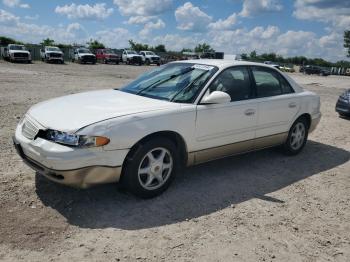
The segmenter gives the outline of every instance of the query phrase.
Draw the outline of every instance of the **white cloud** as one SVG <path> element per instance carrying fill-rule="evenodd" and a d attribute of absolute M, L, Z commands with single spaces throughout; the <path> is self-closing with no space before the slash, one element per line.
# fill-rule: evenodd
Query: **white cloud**
<path fill-rule="evenodd" d="M 132 39 L 132 35 L 127 29 L 118 27 L 113 29 L 103 30 L 96 32 L 96 38 L 107 46 L 114 48 L 124 48 L 128 46 L 129 46 L 128 39 Z"/>
<path fill-rule="evenodd" d="M 126 24 L 144 24 L 148 22 L 153 19 L 155 19 L 158 17 L 154 16 L 133 16 L 129 18 L 128 21 L 124 22 Z"/>
<path fill-rule="evenodd" d="M 283 9 L 283 7 L 279 0 L 244 0 L 243 4 L 243 8 L 241 12 L 240 11 L 240 15 L 244 17 L 248 17 L 262 13 L 266 12 L 279 11 Z"/>
<path fill-rule="evenodd" d="M 140 36 L 145 37 L 149 35 L 153 29 L 161 29 L 165 27 L 165 23 L 160 19 L 159 19 L 155 22 L 147 22 L 144 27 L 140 32 Z"/>
<path fill-rule="evenodd" d="M 293 14 L 296 18 L 306 20 L 316 20 L 322 22 L 330 23 L 334 28 L 331 30 L 336 30 L 341 31 L 350 27 L 350 1 L 340 0 L 296 0 L 295 5 L 295 9 Z"/>
<path fill-rule="evenodd" d="M 30 8 L 30 5 L 25 3 L 22 3 L 21 0 L 4 0 L 2 1 L 4 5 L 12 8 L 15 7 L 26 8 Z"/>
<path fill-rule="evenodd" d="M 122 15 L 127 16 L 152 16 L 161 14 L 171 9 L 172 5 L 172 0 L 114 0 L 114 4 L 117 5 L 119 10 Z"/>
<path fill-rule="evenodd" d="M 254 38 L 269 39 L 275 36 L 279 33 L 279 29 L 278 27 L 269 25 L 266 29 L 264 27 L 258 26 L 253 29 L 249 32 L 249 36 L 253 37 Z"/>
<path fill-rule="evenodd" d="M 208 15 L 190 2 L 186 2 L 183 6 L 178 7 L 175 12 L 175 17 L 178 24 L 178 29 L 182 30 L 199 31 L 203 31 L 207 28 L 208 24 L 212 21 L 212 17 Z"/>
<path fill-rule="evenodd" d="M 14 23 L 17 23 L 19 21 L 19 17 L 16 16 L 11 13 L 8 12 L 4 10 L 0 9 L 0 23 L 1 23 L 5 24 L 10 25 Z"/>
<path fill-rule="evenodd" d="M 113 8 L 106 8 L 106 4 L 104 3 L 97 3 L 93 5 L 86 4 L 84 5 L 76 5 L 74 2 L 70 5 L 58 6 L 55 8 L 55 12 L 62 15 L 66 15 L 68 18 L 89 19 L 94 19 L 101 20 L 106 18 L 110 16 L 113 12 Z"/>
<path fill-rule="evenodd" d="M 28 42 L 38 43 L 44 38 L 48 37 L 53 39 L 58 42 L 75 42 L 79 41 L 83 43 L 86 42 L 87 36 L 86 30 L 81 25 L 77 23 L 73 23 L 66 26 L 59 26 L 55 27 L 46 25 L 39 25 L 32 23 L 22 22 L 20 18 L 6 11 L 0 9 L 0 32 L 5 35 L 16 38 L 23 41 Z"/>
<path fill-rule="evenodd" d="M 210 29 L 215 30 L 225 30 L 232 29 L 232 27 L 236 24 L 237 20 L 237 15 L 238 14 L 234 13 L 228 17 L 224 20 L 220 19 L 218 21 L 210 23 L 208 26 Z"/>

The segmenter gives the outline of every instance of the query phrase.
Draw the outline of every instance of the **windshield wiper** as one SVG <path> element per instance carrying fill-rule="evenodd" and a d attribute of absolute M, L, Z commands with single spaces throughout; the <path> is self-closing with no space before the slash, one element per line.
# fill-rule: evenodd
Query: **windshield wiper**
<path fill-rule="evenodd" d="M 175 78 L 185 74 L 195 69 L 192 67 L 188 67 L 190 68 L 186 68 L 186 70 L 177 74 L 171 75 L 170 77 L 163 80 L 159 80 L 152 84 L 140 90 L 135 94 L 138 95 L 144 92 L 144 91 L 148 91 L 150 89 L 156 88 L 158 86 Z"/>
<path fill-rule="evenodd" d="M 205 71 L 203 72 L 190 83 L 181 89 L 177 92 L 176 93 L 169 101 L 174 101 L 177 96 L 182 92 L 188 90 L 189 90 L 193 87 L 194 83 L 196 83 L 201 77 L 205 75 L 208 71 Z"/>

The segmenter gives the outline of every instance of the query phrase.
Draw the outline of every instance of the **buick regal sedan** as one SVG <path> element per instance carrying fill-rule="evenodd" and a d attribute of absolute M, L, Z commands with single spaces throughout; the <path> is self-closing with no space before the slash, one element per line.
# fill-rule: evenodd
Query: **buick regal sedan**
<path fill-rule="evenodd" d="M 36 171 L 51 180 L 62 184 L 84 188 L 104 183 L 122 182 L 132 193 L 144 198 L 153 197 L 165 191 L 181 167 L 193 165 L 228 156 L 269 147 L 281 146 L 288 155 L 298 154 L 304 147 L 309 133 L 314 130 L 321 117 L 319 96 L 303 89 L 287 75 L 268 65 L 238 61 L 212 60 L 189 60 L 170 63 L 147 73 L 120 89 L 103 90 L 70 95 L 42 102 L 30 108 L 18 125 L 13 140 L 19 154 L 25 162 Z"/>

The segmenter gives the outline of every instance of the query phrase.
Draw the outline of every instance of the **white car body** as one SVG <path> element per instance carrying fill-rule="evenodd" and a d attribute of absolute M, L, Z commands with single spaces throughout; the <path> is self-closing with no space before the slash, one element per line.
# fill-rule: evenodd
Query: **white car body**
<path fill-rule="evenodd" d="M 13 44 L 9 44 L 6 48 L 5 47 L 3 53 L 3 57 L 5 60 L 14 61 L 24 61 L 31 62 L 32 58 L 31 57 L 31 53 L 27 50 L 26 49 L 24 45 Z M 22 48 L 22 50 L 12 50 L 13 46 L 14 48 L 16 46 Z"/>
<path fill-rule="evenodd" d="M 42 60 L 47 62 L 50 61 L 58 61 L 62 63 L 64 62 L 63 53 L 59 48 L 50 46 L 45 46 L 43 50 L 41 48 L 40 53 Z M 52 50 L 54 51 L 51 51 Z"/>
<path fill-rule="evenodd" d="M 74 58 L 73 56 L 72 62 L 76 61 L 79 63 L 91 63 L 95 64 L 96 62 L 96 56 L 89 50 L 85 48 L 76 48 L 78 49 L 74 50 Z"/>
<path fill-rule="evenodd" d="M 143 60 L 143 57 L 140 55 L 136 53 L 138 52 L 131 50 L 124 50 L 122 54 L 122 61 L 125 63 L 130 63 L 141 64 Z"/>
<path fill-rule="evenodd" d="M 160 57 L 151 51 L 140 51 L 139 53 L 142 57 L 143 62 L 147 64 L 155 64 L 160 65 Z"/>
<path fill-rule="evenodd" d="M 82 93 L 52 99 L 32 106 L 17 127 L 14 139 L 16 145 L 25 161 L 32 167 L 50 179 L 56 182 L 85 188 L 95 184 L 119 181 L 124 161 L 131 149 L 140 141 L 149 136 L 162 133 L 172 134 L 183 142 L 186 162 L 188 166 L 239 153 L 272 146 L 283 144 L 294 121 L 304 114 L 309 118 L 309 132 L 313 131 L 321 118 L 319 97 L 313 93 L 305 90 L 296 83 L 289 76 L 277 71 L 287 79 L 294 90 L 294 93 L 221 104 L 200 104 L 206 96 L 206 91 L 211 82 L 225 69 L 236 66 L 254 66 L 267 67 L 276 70 L 266 65 L 239 61 L 215 60 L 188 60 L 180 63 L 192 63 L 216 66 L 218 70 L 215 74 L 205 85 L 193 103 L 177 103 L 154 99 L 114 90 L 105 90 Z M 103 147 L 89 148 L 74 148 L 59 144 L 36 136 L 39 130 L 52 129 L 82 135 L 104 136 L 110 138 L 110 143 Z"/>

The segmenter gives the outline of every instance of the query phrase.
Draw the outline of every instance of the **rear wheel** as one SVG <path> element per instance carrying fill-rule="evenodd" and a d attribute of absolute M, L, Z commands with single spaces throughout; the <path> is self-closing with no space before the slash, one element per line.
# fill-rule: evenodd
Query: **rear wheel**
<path fill-rule="evenodd" d="M 308 134 L 308 125 L 306 120 L 304 117 L 300 117 L 302 118 L 297 119 L 292 126 L 289 132 L 288 137 L 284 145 L 284 152 L 289 155 L 295 155 L 301 152 L 305 145 L 307 140 Z"/>
<path fill-rule="evenodd" d="M 126 161 L 123 171 L 122 182 L 130 192 L 142 198 L 150 198 L 159 195 L 167 189 L 174 178 L 178 168 L 179 160 L 178 153 L 175 145 L 169 140 L 165 138 L 158 138 L 146 142 L 138 147 Z"/>

